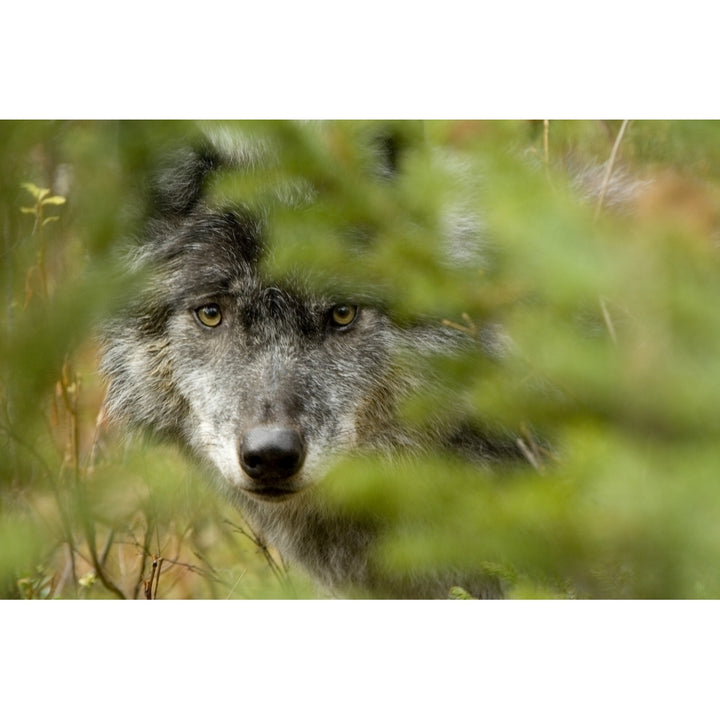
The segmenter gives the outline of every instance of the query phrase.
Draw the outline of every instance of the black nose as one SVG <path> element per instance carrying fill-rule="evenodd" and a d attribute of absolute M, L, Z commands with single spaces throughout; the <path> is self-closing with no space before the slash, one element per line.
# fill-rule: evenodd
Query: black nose
<path fill-rule="evenodd" d="M 298 472 L 305 460 L 305 449 L 302 437 L 298 431 L 290 428 L 261 426 L 248 430 L 242 438 L 240 453 L 240 463 L 246 474 L 255 480 L 262 482 L 282 480 L 289 478 Z"/>

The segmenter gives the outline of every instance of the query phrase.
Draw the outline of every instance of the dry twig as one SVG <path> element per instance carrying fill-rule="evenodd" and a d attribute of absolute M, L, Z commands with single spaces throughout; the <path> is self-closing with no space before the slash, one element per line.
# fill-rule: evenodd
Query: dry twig
<path fill-rule="evenodd" d="M 620 143 L 630 120 L 623 120 L 619 131 L 614 143 L 606 168 L 601 186 L 595 213 L 595 222 L 599 218 L 610 182 Z"/>

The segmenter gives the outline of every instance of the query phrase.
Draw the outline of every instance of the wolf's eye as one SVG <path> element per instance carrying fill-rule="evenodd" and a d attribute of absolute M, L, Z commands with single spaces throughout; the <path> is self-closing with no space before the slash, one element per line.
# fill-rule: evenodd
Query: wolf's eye
<path fill-rule="evenodd" d="M 331 311 L 330 317 L 332 325 L 337 328 L 346 328 L 351 325 L 356 318 L 358 313 L 358 308 L 354 305 L 349 305 L 341 304 L 333 307 Z"/>
<path fill-rule="evenodd" d="M 220 308 L 217 304 L 213 303 L 199 307 L 195 310 L 195 314 L 201 324 L 211 328 L 216 327 L 221 323 L 222 315 Z"/>

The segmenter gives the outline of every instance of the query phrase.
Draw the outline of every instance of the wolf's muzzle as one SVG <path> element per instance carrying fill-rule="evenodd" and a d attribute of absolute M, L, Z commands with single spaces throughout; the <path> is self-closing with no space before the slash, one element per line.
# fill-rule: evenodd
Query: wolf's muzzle
<path fill-rule="evenodd" d="M 248 476 L 255 482 L 251 491 L 257 494 L 276 497 L 294 492 L 298 489 L 291 480 L 299 471 L 305 459 L 305 445 L 301 434 L 296 430 L 288 427 L 260 426 L 248 430 L 242 438 L 239 455 L 241 467 Z"/>

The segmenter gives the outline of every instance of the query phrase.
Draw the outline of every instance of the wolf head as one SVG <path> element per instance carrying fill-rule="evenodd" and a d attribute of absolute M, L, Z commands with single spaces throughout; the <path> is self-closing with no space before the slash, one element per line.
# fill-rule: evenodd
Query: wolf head
<path fill-rule="evenodd" d="M 289 500 L 317 481 L 335 456 L 364 447 L 385 448 L 411 445 L 411 435 L 394 421 L 395 406 L 419 380 L 399 370 L 403 353 L 411 348 L 414 353 L 447 342 L 447 331 L 412 331 L 399 327 L 380 309 L 347 293 L 313 291 L 296 277 L 271 282 L 263 278 L 260 261 L 265 251 L 263 221 L 242 207 L 212 208 L 203 200 L 204 179 L 224 162 L 213 150 L 183 152 L 161 175 L 155 193 L 155 213 L 140 244 L 132 253 L 131 266 L 144 277 L 144 286 L 125 312 L 107 327 L 103 367 L 108 380 L 107 411 L 135 425 L 174 439 L 216 467 L 233 493 L 269 501 Z"/>

